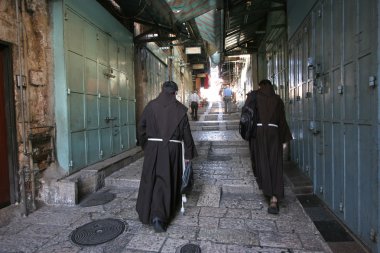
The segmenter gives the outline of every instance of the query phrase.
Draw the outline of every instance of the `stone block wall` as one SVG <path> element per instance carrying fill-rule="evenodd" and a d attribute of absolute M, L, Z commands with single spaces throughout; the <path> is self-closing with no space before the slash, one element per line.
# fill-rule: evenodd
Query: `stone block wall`
<path fill-rule="evenodd" d="M 13 106 L 16 130 L 14 136 L 16 140 L 9 152 L 15 152 L 14 173 L 15 181 L 22 182 L 21 177 L 25 177 L 25 184 L 16 186 L 21 191 L 16 193 L 15 202 L 20 201 L 20 196 L 25 189 L 28 206 L 32 208 L 38 186 L 38 179 L 42 174 L 54 161 L 54 122 L 53 79 L 52 30 L 49 8 L 49 0 L 29 0 L 25 1 L 15 0 L 1 0 L 0 5 L 0 44 L 9 48 L 11 55 L 11 73 L 6 73 L 13 82 L 7 84 L 13 92 Z M 22 84 L 22 88 L 18 87 Z"/>

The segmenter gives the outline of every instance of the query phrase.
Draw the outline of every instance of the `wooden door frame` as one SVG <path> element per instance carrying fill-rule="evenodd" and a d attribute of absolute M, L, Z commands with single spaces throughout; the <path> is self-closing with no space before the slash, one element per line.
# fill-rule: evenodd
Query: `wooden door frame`
<path fill-rule="evenodd" d="M 10 196 L 11 204 L 16 202 L 20 202 L 20 191 L 18 186 L 19 182 L 18 170 L 19 166 L 17 160 L 17 149 L 17 138 L 16 121 L 14 91 L 14 82 L 12 76 L 13 76 L 12 65 L 13 67 L 12 58 L 12 50 L 11 52 L 12 45 L 6 42 L 0 41 L 0 50 L 2 50 L 4 55 L 4 93 L 5 95 L 4 102 L 6 118 L 6 126 L 8 130 L 7 135 L 8 136 L 7 140 L 8 160 L 10 191 Z"/>

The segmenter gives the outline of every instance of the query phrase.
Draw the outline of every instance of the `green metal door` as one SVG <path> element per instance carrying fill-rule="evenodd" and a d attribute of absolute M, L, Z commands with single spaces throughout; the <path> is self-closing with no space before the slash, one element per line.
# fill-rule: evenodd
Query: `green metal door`
<path fill-rule="evenodd" d="M 129 141 L 128 122 L 128 100 L 121 98 L 120 105 L 121 110 L 120 111 L 120 123 L 121 145 L 121 149 L 127 149 L 131 146 L 129 146 Z"/>
<path fill-rule="evenodd" d="M 122 36 L 122 43 L 96 26 L 96 22 L 90 22 L 66 5 L 64 16 L 64 36 L 65 58 L 67 89 L 67 115 L 69 170 L 72 172 L 89 165 L 110 157 L 135 146 L 136 142 L 135 111 L 135 96 L 133 64 L 133 58 L 134 54 L 132 36 L 130 40 Z M 65 124 L 66 120 L 62 118 L 62 124 Z"/>
<path fill-rule="evenodd" d="M 69 141 L 71 148 L 70 161 L 69 165 L 73 168 L 79 167 L 83 167 L 86 163 L 85 131 L 85 125 L 84 114 L 85 110 L 84 103 L 85 105 L 84 86 L 84 74 L 83 41 L 83 20 L 68 8 L 65 13 L 66 27 L 65 32 L 67 35 L 66 45 L 67 49 L 65 57 L 66 57 L 67 83 L 67 99 L 69 107 L 69 113 L 68 117 L 69 121 L 70 137 Z"/>
<path fill-rule="evenodd" d="M 129 147 L 132 147 L 136 145 L 136 133 L 135 110 L 135 101 L 133 100 L 129 100 L 128 103 L 128 125 L 129 133 L 128 131 L 129 141 Z"/>
<path fill-rule="evenodd" d="M 114 97 L 112 98 L 111 99 L 111 115 L 109 121 L 110 119 L 112 130 L 112 140 L 113 154 L 115 154 L 120 153 L 121 149 L 120 130 L 120 124 L 119 109 L 120 107 L 119 102 L 119 98 Z"/>
<path fill-rule="evenodd" d="M 109 85 L 109 80 L 106 75 L 109 71 L 108 67 L 98 63 L 98 90 L 99 116 L 100 138 L 100 156 L 102 159 L 110 157 L 112 153 L 111 132 L 112 133 L 110 117 L 110 108 Z"/>

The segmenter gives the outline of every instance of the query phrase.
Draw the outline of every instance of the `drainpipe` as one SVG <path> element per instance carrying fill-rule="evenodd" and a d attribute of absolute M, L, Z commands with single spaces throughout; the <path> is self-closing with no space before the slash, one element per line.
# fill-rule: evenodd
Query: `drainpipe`
<path fill-rule="evenodd" d="M 24 94 L 23 81 L 22 79 L 24 72 L 23 73 L 24 63 L 23 58 L 21 54 L 21 42 L 22 30 L 20 14 L 19 9 L 19 0 L 16 0 L 15 2 L 17 26 L 17 42 L 18 50 L 19 72 L 19 77 L 17 80 L 17 84 L 20 89 L 20 104 L 21 108 L 22 128 L 22 132 L 23 152 L 24 156 L 27 156 L 26 135 L 25 119 L 24 100 Z M 24 164 L 19 172 L 21 176 L 20 180 L 22 185 L 21 194 L 21 201 L 23 201 L 22 211 L 23 215 L 28 216 L 27 204 L 25 184 L 25 169 Z"/>

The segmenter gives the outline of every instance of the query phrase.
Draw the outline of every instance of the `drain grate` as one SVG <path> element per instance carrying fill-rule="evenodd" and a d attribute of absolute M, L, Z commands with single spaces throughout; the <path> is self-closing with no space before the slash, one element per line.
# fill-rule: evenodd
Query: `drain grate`
<path fill-rule="evenodd" d="M 115 198 L 115 194 L 107 192 L 95 192 L 90 195 L 82 201 L 81 200 L 80 206 L 83 207 L 87 207 L 101 205 L 105 204 L 111 201 Z"/>
<path fill-rule="evenodd" d="M 201 253 L 201 249 L 198 245 L 192 244 L 186 244 L 182 246 L 180 250 L 180 253 Z"/>
<path fill-rule="evenodd" d="M 228 161 L 232 160 L 232 157 L 227 155 L 208 155 L 207 160 L 212 161 Z"/>
<path fill-rule="evenodd" d="M 317 228 L 320 232 L 324 239 L 328 242 L 342 242 L 353 241 L 353 239 L 344 229 L 339 223 L 333 220 L 331 221 L 314 221 L 315 224 Z"/>
<path fill-rule="evenodd" d="M 123 221 L 115 219 L 109 219 L 97 220 L 86 224 L 82 226 L 77 228 L 71 233 L 70 237 L 72 242 L 78 245 L 83 246 L 91 246 L 101 244 L 111 240 L 115 238 L 121 234 L 125 230 L 126 226 Z"/>

